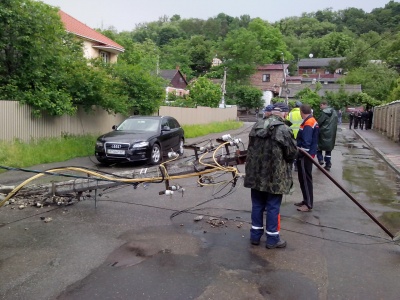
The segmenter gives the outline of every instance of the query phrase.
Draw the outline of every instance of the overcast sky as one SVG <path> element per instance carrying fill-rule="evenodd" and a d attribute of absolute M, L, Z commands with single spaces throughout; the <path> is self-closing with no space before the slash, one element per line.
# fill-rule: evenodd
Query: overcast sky
<path fill-rule="evenodd" d="M 170 17 L 176 14 L 181 16 L 181 18 L 197 18 L 206 20 L 210 17 L 215 17 L 221 12 L 233 17 L 237 17 L 246 14 L 253 18 L 259 17 L 264 20 L 274 22 L 285 17 L 295 16 L 299 16 L 304 12 L 313 12 L 327 8 L 331 8 L 335 11 L 352 7 L 360 8 L 367 12 L 375 8 L 380 8 L 385 6 L 390 0 L 191 0 L 187 1 L 177 0 L 42 0 L 42 2 L 58 7 L 68 14 L 89 26 L 93 28 L 106 28 L 113 26 L 119 31 L 125 30 L 130 31 L 134 29 L 136 24 L 146 22 L 157 21 L 159 17 L 166 15 Z"/>

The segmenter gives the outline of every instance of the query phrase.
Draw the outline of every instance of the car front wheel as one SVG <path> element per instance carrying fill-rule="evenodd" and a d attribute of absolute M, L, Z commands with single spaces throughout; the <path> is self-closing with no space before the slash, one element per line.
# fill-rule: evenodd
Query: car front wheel
<path fill-rule="evenodd" d="M 182 156 L 184 153 L 184 149 L 183 145 L 184 147 L 184 141 L 182 137 L 180 140 L 178 152 L 179 156 Z"/>
<path fill-rule="evenodd" d="M 150 156 L 150 163 L 154 165 L 159 164 L 161 161 L 161 150 L 159 145 L 158 144 L 154 144 L 151 151 Z"/>

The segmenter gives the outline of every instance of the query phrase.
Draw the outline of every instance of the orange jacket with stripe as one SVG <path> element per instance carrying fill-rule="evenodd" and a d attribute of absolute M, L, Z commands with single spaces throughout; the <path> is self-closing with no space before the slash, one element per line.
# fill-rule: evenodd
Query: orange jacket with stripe
<path fill-rule="evenodd" d="M 310 115 L 301 123 L 299 131 L 297 137 L 297 146 L 308 152 L 310 155 L 314 155 L 317 151 L 319 131 L 319 127 L 317 122 L 315 118 L 311 115 Z"/>

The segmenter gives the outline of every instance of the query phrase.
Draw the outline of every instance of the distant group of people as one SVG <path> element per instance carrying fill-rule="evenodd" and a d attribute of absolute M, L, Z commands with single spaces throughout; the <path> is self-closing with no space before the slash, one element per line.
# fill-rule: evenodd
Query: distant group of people
<path fill-rule="evenodd" d="M 352 129 L 353 123 L 354 125 L 354 129 L 356 129 L 360 128 L 361 130 L 366 129 L 364 130 L 372 129 L 373 112 L 371 108 L 367 110 L 362 112 L 359 110 L 355 111 L 351 111 L 349 114 L 349 129 Z"/>
<path fill-rule="evenodd" d="M 336 111 L 329 107 L 326 101 L 320 103 L 321 114 L 317 121 L 314 117 L 310 106 L 296 101 L 296 107 L 289 112 L 289 107 L 282 103 L 267 106 L 264 110 L 265 115 L 263 119 L 256 122 L 249 134 L 249 143 L 245 168 L 246 172 L 244 186 L 251 189 L 252 213 L 251 212 L 252 225 L 250 231 L 250 243 L 258 246 L 264 233 L 264 212 L 266 212 L 266 248 L 286 248 L 286 242 L 280 238 L 280 210 L 283 194 L 288 194 L 293 184 L 292 167 L 294 160 L 296 167 L 302 195 L 302 201 L 295 203 L 299 212 L 310 212 L 313 207 L 313 196 L 312 161 L 302 151 L 306 152 L 313 158 L 317 155 L 320 164 L 325 164 L 325 169 L 329 171 L 332 165 L 331 154 L 335 143 L 338 118 Z"/>

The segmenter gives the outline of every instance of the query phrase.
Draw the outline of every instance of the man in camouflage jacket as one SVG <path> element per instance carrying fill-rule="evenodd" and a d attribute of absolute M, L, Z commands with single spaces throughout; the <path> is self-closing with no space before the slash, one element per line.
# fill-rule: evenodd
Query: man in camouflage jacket
<path fill-rule="evenodd" d="M 246 174 L 244 182 L 244 187 L 251 188 L 252 208 L 252 227 L 250 231 L 250 240 L 253 245 L 258 245 L 264 232 L 263 221 L 263 216 L 265 209 L 267 213 L 266 220 L 266 234 L 267 238 L 266 245 L 267 248 L 282 248 L 286 246 L 286 242 L 280 239 L 279 234 L 279 212 L 282 199 L 282 195 L 288 193 L 293 184 L 292 175 L 292 163 L 297 154 L 297 148 L 292 131 L 285 123 L 285 119 L 290 109 L 284 103 L 276 103 L 272 111 L 272 115 L 266 119 L 258 121 L 253 127 L 249 135 L 249 143 L 245 168 Z"/>

